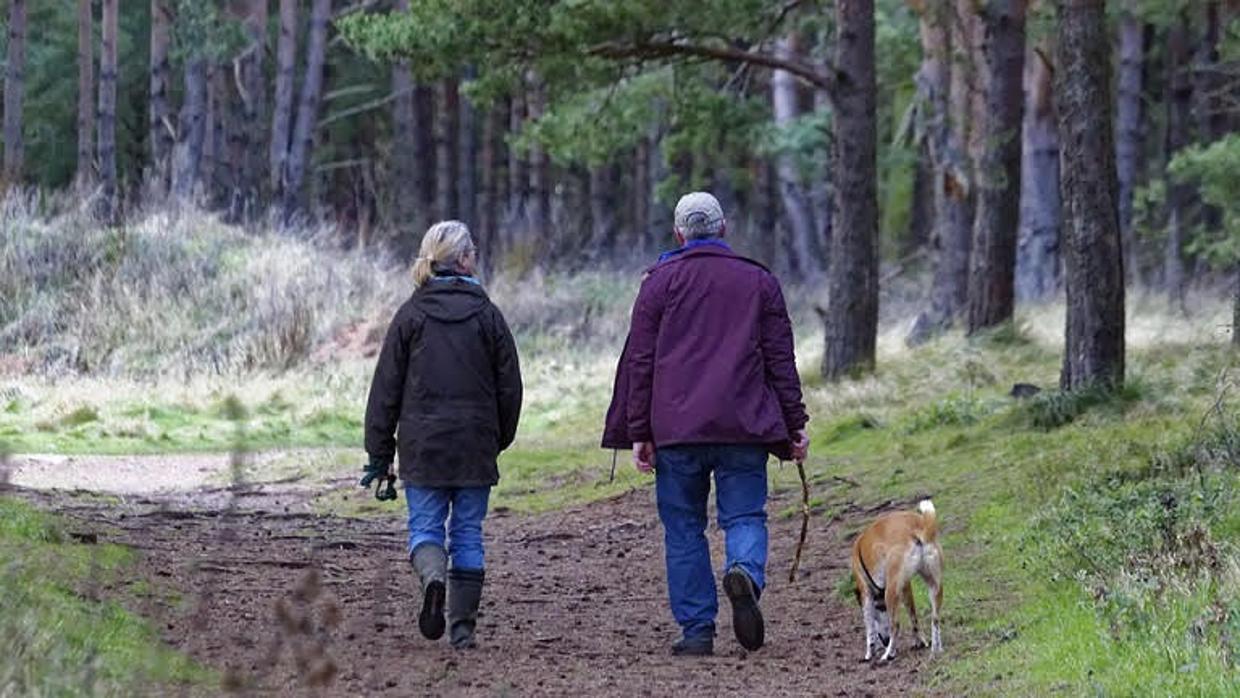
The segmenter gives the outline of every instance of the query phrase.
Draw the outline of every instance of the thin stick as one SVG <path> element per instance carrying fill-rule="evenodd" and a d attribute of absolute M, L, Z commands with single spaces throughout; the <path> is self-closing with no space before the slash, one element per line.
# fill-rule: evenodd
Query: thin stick
<path fill-rule="evenodd" d="M 615 479 L 617 463 L 618 451 L 613 448 L 613 456 L 609 480 L 609 483 L 614 483 Z"/>
<path fill-rule="evenodd" d="M 802 487 L 802 523 L 798 542 L 796 547 L 794 559 L 789 575 L 789 583 L 796 583 L 796 574 L 800 564 L 807 536 L 810 517 L 810 506 L 809 502 L 810 492 L 803 461 L 798 459 L 796 463 Z"/>

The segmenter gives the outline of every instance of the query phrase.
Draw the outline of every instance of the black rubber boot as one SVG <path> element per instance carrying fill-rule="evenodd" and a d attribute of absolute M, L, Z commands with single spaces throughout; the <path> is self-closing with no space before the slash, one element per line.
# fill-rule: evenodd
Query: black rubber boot
<path fill-rule="evenodd" d="M 425 543 L 418 546 L 410 555 L 411 562 L 420 579 L 422 594 L 422 606 L 419 615 L 419 628 L 424 637 L 431 640 L 436 640 L 443 636 L 445 629 L 445 612 L 447 555 L 443 547 L 432 543 Z"/>
<path fill-rule="evenodd" d="M 485 574 L 483 570 L 461 569 L 454 569 L 449 572 L 448 593 L 448 618 L 450 625 L 450 640 L 453 647 L 459 649 L 468 649 L 476 647 L 475 631 Z"/>
<path fill-rule="evenodd" d="M 758 603 L 758 592 L 754 583 L 747 573 L 738 566 L 730 569 L 723 578 L 724 590 L 732 606 L 734 631 L 738 641 L 746 650 L 753 651 L 762 647 L 764 643 L 764 621 Z"/>
<path fill-rule="evenodd" d="M 671 652 L 673 656 L 709 656 L 713 655 L 713 638 L 707 637 L 699 638 L 683 638 L 672 645 Z"/>

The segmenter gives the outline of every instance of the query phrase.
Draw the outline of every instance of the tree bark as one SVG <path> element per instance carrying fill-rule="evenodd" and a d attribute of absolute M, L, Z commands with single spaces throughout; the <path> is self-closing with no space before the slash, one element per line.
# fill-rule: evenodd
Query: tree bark
<path fill-rule="evenodd" d="M 1119 21 L 1119 63 L 1116 129 L 1116 152 L 1119 204 L 1119 218 L 1125 253 L 1125 268 L 1129 282 L 1133 281 L 1139 272 L 1136 262 L 1136 241 L 1133 223 L 1134 194 L 1139 181 L 1143 162 L 1144 118 L 1143 84 L 1145 65 L 1145 27 L 1133 10 L 1136 0 L 1127 0 Z"/>
<path fill-rule="evenodd" d="M 457 188 L 459 173 L 458 146 L 460 110 L 458 84 L 455 78 L 447 78 L 440 81 L 437 86 L 435 105 L 436 180 L 437 190 L 436 220 L 456 219 L 460 217 L 459 197 Z"/>
<path fill-rule="evenodd" d="M 527 204 L 527 218 L 532 236 L 528 239 L 536 246 L 542 246 L 549 235 L 550 185 L 550 163 L 544 148 L 536 143 L 532 143 L 529 150 L 529 196 Z M 532 74 L 527 77 L 527 119 L 531 122 L 535 122 L 541 118 L 545 110 L 545 89 L 539 77 Z"/>
<path fill-rule="evenodd" d="M 279 0 L 279 35 L 277 45 L 277 63 L 269 155 L 269 176 L 273 200 L 282 200 L 284 193 L 283 183 L 285 162 L 289 153 L 293 113 L 297 50 L 296 45 L 298 22 L 298 0 Z"/>
<path fill-rule="evenodd" d="M 811 251 L 811 241 L 814 236 L 814 222 L 807 194 L 802 184 L 795 153 L 783 152 L 776 157 L 775 169 L 782 208 L 789 238 L 787 247 L 791 253 L 791 270 L 796 277 L 805 278 L 820 270 L 821 266 Z M 771 76 L 772 107 L 775 125 L 779 127 L 786 127 L 800 116 L 797 79 L 790 73 L 782 70 L 774 70 Z M 785 59 L 794 59 L 797 55 L 797 44 L 794 34 L 779 40 L 775 54 Z"/>
<path fill-rule="evenodd" d="M 1168 161 L 1191 144 L 1192 94 L 1190 36 L 1187 14 L 1183 12 L 1168 33 L 1167 44 L 1168 77 L 1166 149 Z M 1186 313 L 1186 290 L 1187 282 L 1183 252 L 1186 232 L 1190 225 L 1189 208 L 1192 198 L 1191 184 L 1179 182 L 1167 175 L 1166 180 L 1168 215 L 1168 230 L 1165 254 L 1164 283 L 1171 305 Z"/>
<path fill-rule="evenodd" d="M 26 0 L 10 0 L 7 57 L 5 72 L 4 105 L 4 180 L 9 183 L 18 182 L 21 177 L 24 155 L 24 145 L 22 132 L 24 79 L 26 50 L 27 12 Z"/>
<path fill-rule="evenodd" d="M 266 93 L 263 64 L 267 46 L 268 0 L 246 0 L 242 20 L 247 42 L 246 48 L 236 60 L 238 77 L 238 101 L 240 121 L 235 124 L 239 162 L 238 174 L 232 198 L 230 216 L 234 220 L 250 221 L 256 215 L 261 197 L 268 149 L 264 137 L 264 130 L 261 126 L 266 119 Z"/>
<path fill-rule="evenodd" d="M 652 223 L 650 217 L 651 186 L 650 182 L 651 166 L 651 139 L 644 136 L 639 138 L 634 151 L 634 156 L 631 195 L 631 204 L 634 233 L 634 251 L 646 253 L 652 249 Z"/>
<path fill-rule="evenodd" d="M 1237 265 L 1233 271 L 1233 324 L 1231 340 L 1233 347 L 1240 347 L 1240 265 Z"/>
<path fill-rule="evenodd" d="M 101 185 L 101 195 L 98 212 L 101 218 L 108 223 L 116 223 L 119 211 L 115 132 L 118 72 L 117 73 L 119 0 L 102 0 L 100 69 L 99 74 L 98 131 L 97 137 L 98 163 Z"/>
<path fill-rule="evenodd" d="M 468 99 L 460 97 L 458 88 L 459 118 L 458 151 L 458 183 L 457 183 L 459 218 L 472 228 L 477 225 L 477 165 L 478 151 L 477 112 Z"/>
<path fill-rule="evenodd" d="M 94 79 L 93 0 L 78 0 L 78 71 L 77 158 L 76 182 L 80 187 L 84 187 L 94 180 L 95 89 Z"/>
<path fill-rule="evenodd" d="M 436 167 L 435 124 L 435 90 L 431 87 L 417 84 L 414 89 L 414 148 L 415 156 L 413 165 L 415 169 L 414 186 L 417 192 L 417 199 L 419 230 L 428 227 L 435 214 L 437 184 L 435 178 Z"/>
<path fill-rule="evenodd" d="M 906 339 L 909 345 L 918 345 L 950 327 L 966 303 L 972 235 L 972 178 L 967 147 L 970 137 L 972 98 L 976 76 L 968 38 L 950 0 L 938 0 L 925 3 L 920 18 L 923 64 L 917 80 L 926 115 L 924 122 L 933 168 L 934 219 L 932 241 L 934 255 L 933 272 L 928 307 L 918 315 Z"/>
<path fill-rule="evenodd" d="M 500 106 L 492 106 L 486 113 L 481 140 L 479 170 L 479 185 L 477 206 L 478 212 L 478 222 L 476 229 L 484 270 L 493 271 L 496 258 L 500 252 L 497 235 L 499 188 L 500 175 L 498 158 L 499 144 L 507 111 Z"/>
<path fill-rule="evenodd" d="M 1057 289 L 1059 276 L 1061 209 L 1059 186 L 1059 146 L 1053 99 L 1053 72 L 1040 51 L 1032 51 L 1028 57 L 1026 71 L 1026 107 L 1023 130 L 1021 222 L 1016 270 L 1018 298 L 1036 300 L 1046 298 Z"/>
<path fill-rule="evenodd" d="M 423 164 L 417 159 L 418 154 L 415 143 L 415 132 L 417 117 L 415 110 L 415 95 L 410 62 L 400 61 L 392 65 L 392 117 L 393 127 L 391 165 L 395 215 L 397 229 L 406 233 L 413 233 L 423 228 L 422 221 L 416 219 L 419 213 L 418 171 Z M 409 12 L 409 0 L 397 0 L 396 12 Z"/>
<path fill-rule="evenodd" d="M 1025 43 L 1025 0 L 990 0 L 984 11 L 985 40 L 983 48 L 987 66 L 986 104 L 989 118 L 984 122 L 984 153 L 977 170 L 978 195 L 973 230 L 973 244 L 968 293 L 967 332 L 971 334 L 1011 321 L 1014 309 L 1014 277 L 1021 194 L 1021 137 Z"/>
<path fill-rule="evenodd" d="M 616 225 L 616 196 L 619 176 L 613 164 L 601 164 L 589 167 L 589 199 L 591 234 L 587 255 L 594 260 L 608 255 L 615 245 Z"/>
<path fill-rule="evenodd" d="M 1067 294 L 1066 338 L 1061 387 L 1069 391 L 1094 386 L 1119 387 L 1124 379 L 1125 294 L 1122 247 L 1117 205 L 1118 189 L 1110 107 L 1110 49 L 1104 4 L 1093 0 L 1059 0 L 1055 96 L 1062 153 L 1061 195 L 1065 206 L 1065 271 Z"/>
<path fill-rule="evenodd" d="M 174 155 L 173 190 L 177 197 L 187 199 L 195 195 L 198 189 L 203 169 L 204 152 L 207 148 L 208 68 L 206 58 L 199 56 L 187 58 L 184 74 L 184 100 L 178 119 L 178 137 Z"/>
<path fill-rule="evenodd" d="M 525 118 L 525 91 L 519 88 L 511 99 L 509 117 L 508 148 L 508 200 L 505 213 L 505 222 L 506 238 L 504 246 L 506 252 L 512 251 L 517 243 L 525 239 L 527 207 L 529 195 L 529 166 L 520 149 L 515 145 L 514 140 L 520 136 Z"/>
<path fill-rule="evenodd" d="M 284 199 L 284 219 L 287 224 L 304 209 L 305 175 L 311 158 L 322 92 L 327 43 L 328 25 L 331 18 L 332 0 L 313 0 L 307 43 L 306 68 L 288 158 L 285 164 L 285 174 L 283 187 Z"/>
<path fill-rule="evenodd" d="M 934 192 L 936 179 L 929 146 L 924 140 L 918 143 L 916 147 L 917 152 L 913 178 L 910 218 L 906 235 L 902 245 L 902 256 L 914 254 L 926 247 L 931 241 L 936 212 Z"/>
<path fill-rule="evenodd" d="M 837 45 L 834 138 L 837 147 L 834 183 L 836 188 L 838 224 L 832 239 L 828 309 L 825 319 L 825 348 L 822 371 L 825 378 L 832 380 L 874 369 L 876 353 L 878 306 L 878 239 L 875 32 L 875 8 L 873 0 L 836 0 Z"/>
<path fill-rule="evenodd" d="M 169 91 L 171 71 L 170 59 L 171 25 L 172 18 L 168 5 L 169 0 L 151 0 L 151 19 L 148 111 L 148 140 L 150 151 L 149 180 L 157 197 L 167 193 L 169 184 L 173 138 L 171 127 L 172 112 L 169 101 Z"/>

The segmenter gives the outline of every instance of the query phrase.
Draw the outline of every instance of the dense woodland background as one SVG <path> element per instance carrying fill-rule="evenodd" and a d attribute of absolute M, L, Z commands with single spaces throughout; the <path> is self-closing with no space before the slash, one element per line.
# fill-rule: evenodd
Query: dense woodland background
<path fill-rule="evenodd" d="M 1240 260 L 1240 135 L 1240 5 L 1234 2 L 1152 0 L 1031 2 L 954 0 L 716 0 L 712 2 L 407 0 L 78 0 L 76 13 L 61 0 L 8 0 L 5 7 L 4 184 L 74 192 L 104 224 L 169 204 L 197 206 L 252 229 L 302 230 L 327 223 L 338 247 L 376 249 L 406 260 L 429 221 L 451 217 L 467 221 L 478 235 L 490 272 L 631 265 L 670 245 L 670 206 L 685 189 L 706 188 L 718 194 L 730 216 L 731 239 L 789 279 L 823 288 L 827 344 L 823 372 L 833 378 L 872 366 L 880 279 L 925 270 L 926 302 L 908 338 L 916 344 L 955 324 L 975 333 L 1010 321 L 1015 301 L 1046 298 L 1068 287 L 1070 354 L 1087 355 L 1090 377 L 1121 378 L 1124 283 L 1162 288 L 1171 304 L 1186 311 L 1190 286 L 1230 276 Z"/>

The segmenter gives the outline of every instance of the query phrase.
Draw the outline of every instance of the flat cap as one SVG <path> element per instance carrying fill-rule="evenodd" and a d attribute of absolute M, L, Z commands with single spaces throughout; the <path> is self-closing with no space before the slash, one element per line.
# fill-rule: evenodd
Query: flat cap
<path fill-rule="evenodd" d="M 675 228 L 687 239 L 717 236 L 721 231 L 724 220 L 724 215 L 720 204 L 714 196 L 707 192 L 692 192 L 681 197 L 675 208 L 674 219 Z"/>

